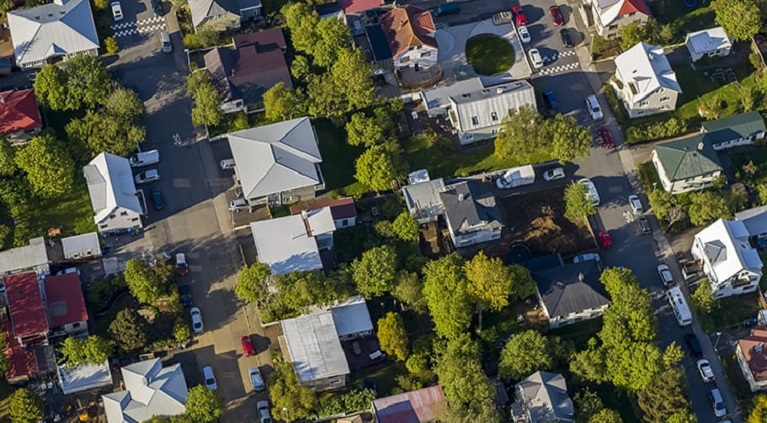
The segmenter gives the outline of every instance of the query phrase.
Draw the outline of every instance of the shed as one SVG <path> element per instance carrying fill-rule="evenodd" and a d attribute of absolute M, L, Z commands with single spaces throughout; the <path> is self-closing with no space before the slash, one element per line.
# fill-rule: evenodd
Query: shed
<path fill-rule="evenodd" d="M 732 38 L 728 36 L 721 26 L 694 32 L 688 33 L 686 37 L 685 43 L 694 63 L 704 57 L 721 57 L 729 55 L 732 48 Z"/>
<path fill-rule="evenodd" d="M 106 360 L 100 364 L 85 364 L 74 367 L 57 366 L 57 370 L 59 383 L 64 395 L 68 395 L 91 390 L 106 386 L 111 386 L 113 382 L 108 362 Z"/>
<path fill-rule="evenodd" d="M 102 255 L 99 238 L 96 232 L 64 238 L 61 241 L 65 260 L 76 260 L 99 257 Z"/>
<path fill-rule="evenodd" d="M 347 340 L 362 336 L 368 336 L 373 334 L 373 326 L 365 299 L 361 295 L 357 295 L 346 300 L 334 306 L 331 310 L 338 337 L 342 340 Z"/>

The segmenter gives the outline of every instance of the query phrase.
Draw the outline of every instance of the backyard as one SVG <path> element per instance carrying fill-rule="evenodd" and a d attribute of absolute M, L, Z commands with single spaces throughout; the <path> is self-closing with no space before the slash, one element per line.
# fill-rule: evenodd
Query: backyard
<path fill-rule="evenodd" d="M 758 312 L 761 308 L 758 293 L 751 293 L 747 294 L 731 296 L 717 300 L 717 307 L 709 314 L 699 313 L 700 317 L 701 325 L 706 332 L 711 333 L 719 331 L 729 330 L 740 326 L 747 320 L 756 318 Z"/>
<path fill-rule="evenodd" d="M 474 68 L 475 72 L 481 75 L 492 76 L 508 71 L 514 63 L 515 57 L 513 48 L 510 43 L 497 35 L 489 34 L 481 34 L 468 39 L 466 43 L 466 55 L 468 63 Z"/>
<path fill-rule="evenodd" d="M 715 15 L 713 10 L 710 6 L 710 2 L 705 2 L 707 6 L 699 6 L 692 8 L 685 6 L 682 0 L 654 0 L 649 2 L 653 15 L 660 24 L 670 24 L 674 33 L 673 43 L 679 43 L 684 42 L 684 37 L 687 32 L 697 31 L 715 26 L 714 19 Z"/>
<path fill-rule="evenodd" d="M 327 190 L 331 191 L 338 196 L 353 196 L 358 197 L 369 190 L 354 179 L 355 161 L 365 149 L 349 145 L 346 141 L 345 129 L 334 126 L 328 119 L 315 119 L 313 123 L 320 145 L 320 151 L 324 161 L 321 166 Z"/>
<path fill-rule="evenodd" d="M 732 163 L 732 171 L 736 178 L 743 181 L 753 187 L 762 184 L 767 183 L 767 148 L 763 147 L 758 147 L 754 148 L 749 148 L 745 151 L 730 154 L 730 159 Z M 748 168 L 748 163 L 753 163 L 754 168 L 752 169 L 753 173 L 746 172 L 745 168 Z"/>

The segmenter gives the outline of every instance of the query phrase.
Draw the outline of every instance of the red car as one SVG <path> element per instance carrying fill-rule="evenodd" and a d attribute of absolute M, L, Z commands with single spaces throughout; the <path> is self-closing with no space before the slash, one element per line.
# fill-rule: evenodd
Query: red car
<path fill-rule="evenodd" d="M 604 147 L 608 149 L 611 149 L 615 147 L 615 145 L 610 132 L 606 126 L 602 126 L 598 128 L 598 133 Z"/>
<path fill-rule="evenodd" d="M 242 337 L 241 338 L 241 342 L 244 352 L 245 356 L 255 356 L 256 352 L 252 342 L 249 336 L 244 336 Z"/>
<path fill-rule="evenodd" d="M 515 22 L 517 26 L 525 26 L 527 25 L 527 21 L 526 16 L 523 9 L 521 5 L 512 8 L 512 13 L 515 19 Z"/>
<path fill-rule="evenodd" d="M 559 26 L 564 24 L 564 19 L 561 11 L 559 7 L 555 5 L 549 8 L 549 12 L 552 18 L 554 25 Z"/>
<path fill-rule="evenodd" d="M 603 248 L 607 249 L 611 247 L 612 247 L 613 243 L 610 235 L 609 232 L 605 231 L 601 231 L 598 233 L 598 237 L 600 240 Z"/>

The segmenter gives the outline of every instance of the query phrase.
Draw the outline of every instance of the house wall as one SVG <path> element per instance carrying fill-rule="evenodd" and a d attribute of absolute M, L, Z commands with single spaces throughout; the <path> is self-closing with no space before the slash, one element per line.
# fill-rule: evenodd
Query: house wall
<path fill-rule="evenodd" d="M 456 248 L 462 248 L 476 244 L 500 239 L 501 235 L 501 229 L 486 230 L 480 229 L 472 231 L 464 232 L 457 234 L 450 227 L 450 233 Z"/>
<path fill-rule="evenodd" d="M 372 335 L 374 331 L 370 330 L 369 331 L 365 331 L 352 334 L 345 335 L 343 336 L 339 336 L 339 340 L 342 341 L 347 341 Z"/>
<path fill-rule="evenodd" d="M 606 39 L 612 39 L 617 37 L 621 28 L 633 22 L 636 22 L 641 25 L 645 24 L 649 21 L 649 16 L 636 12 L 635 13 L 618 16 L 609 26 L 605 27 L 602 26 L 599 7 L 596 0 L 593 0 L 592 5 L 592 11 L 595 23 L 594 25 L 597 32 L 600 36 Z"/>
<path fill-rule="evenodd" d="M 765 135 L 764 131 L 749 137 L 744 137 L 736 138 L 716 144 L 712 144 L 713 148 L 718 151 L 739 146 L 749 145 L 753 144 L 758 139 L 764 139 Z"/>
<path fill-rule="evenodd" d="M 712 186 L 714 181 L 722 175 L 722 171 L 718 171 L 693 178 L 689 178 L 684 180 L 670 181 L 659 161 L 656 152 L 652 151 L 652 160 L 664 190 L 672 194 L 677 194 L 704 189 Z"/>
<path fill-rule="evenodd" d="M 195 28 L 195 31 L 208 30 L 219 32 L 225 31 L 231 29 L 239 29 L 241 25 L 241 18 L 236 14 L 230 13 L 219 15 L 206 17 L 199 26 Z"/>
<path fill-rule="evenodd" d="M 232 101 L 226 102 L 222 102 L 221 107 L 223 113 L 226 114 L 233 113 L 241 111 L 245 109 L 245 105 L 243 99 L 238 99 Z"/>
<path fill-rule="evenodd" d="M 675 109 L 678 95 L 676 91 L 660 88 L 643 100 L 639 102 L 635 102 L 633 98 L 634 96 L 628 84 L 623 78 L 619 71 L 616 71 L 616 78 L 620 81 L 620 85 L 611 81 L 611 84 L 615 90 L 630 118 L 637 118 L 670 111 Z"/>
<path fill-rule="evenodd" d="M 580 312 L 575 313 L 571 313 L 565 316 L 559 316 L 552 318 L 550 318 L 549 323 L 550 328 L 553 329 L 565 326 L 585 320 L 590 320 L 601 316 L 608 307 L 608 305 L 603 305 L 605 306 L 594 308 L 586 309 Z"/>
<path fill-rule="evenodd" d="M 437 63 L 438 49 L 425 45 L 411 47 L 411 49 L 403 52 L 393 58 L 393 63 L 396 70 L 399 70 L 411 68 L 415 69 L 417 64 L 419 70 L 428 68 L 436 65 Z"/>
<path fill-rule="evenodd" d="M 742 269 L 736 276 L 723 280 L 719 280 L 705 252 L 705 247 L 698 237 L 695 237 L 691 249 L 691 253 L 694 258 L 702 263 L 702 269 L 708 280 L 715 298 L 717 299 L 735 295 L 739 295 L 756 291 L 762 273 L 747 269 Z M 742 284 L 742 280 L 749 280 L 749 284 Z M 733 282 L 737 282 L 738 286 L 733 286 Z"/>
<path fill-rule="evenodd" d="M 356 226 L 357 221 L 356 223 L 357 218 L 355 217 L 349 217 L 351 218 L 339 219 L 334 220 L 335 225 L 336 229 L 340 229 L 345 228 Z"/>
<path fill-rule="evenodd" d="M 26 143 L 33 137 L 41 132 L 41 128 L 37 128 L 29 131 L 20 131 L 9 133 L 4 135 L 9 142 L 13 145 L 21 145 Z"/>
<path fill-rule="evenodd" d="M 723 57 L 729 55 L 731 51 L 731 47 L 722 48 L 701 53 L 695 52 L 688 39 L 686 42 L 686 46 L 693 62 L 697 61 L 704 57 Z"/>
<path fill-rule="evenodd" d="M 252 21 L 256 20 L 261 14 L 262 8 L 260 7 L 252 7 L 254 8 L 242 9 L 240 10 L 241 22 L 245 22 Z"/>
<path fill-rule="evenodd" d="M 736 354 L 739 366 L 742 373 L 749 385 L 750 391 L 755 392 L 767 389 L 767 380 L 759 381 L 755 380 L 741 349 L 740 345 L 737 345 L 736 350 Z"/>
<path fill-rule="evenodd" d="M 322 391 L 336 389 L 346 386 L 347 380 L 347 375 L 340 375 L 336 376 L 308 381 L 302 381 L 301 384 L 315 391 Z"/>
<path fill-rule="evenodd" d="M 496 137 L 502 126 L 502 124 L 467 131 L 458 130 L 459 142 L 463 145 L 471 144 L 471 143 L 483 140 L 492 139 Z"/>
<path fill-rule="evenodd" d="M 78 322 L 75 322 L 58 327 L 51 330 L 51 337 L 55 337 L 59 336 L 70 335 L 72 336 L 80 334 L 86 336 L 88 335 L 88 325 L 87 321 L 82 321 Z"/>
<path fill-rule="evenodd" d="M 116 208 L 104 221 L 96 222 L 100 233 L 103 233 L 118 230 L 131 228 L 133 229 L 142 227 L 141 215 L 133 211 L 122 208 Z"/>
<path fill-rule="evenodd" d="M 65 55 L 53 55 L 49 56 L 42 60 L 37 61 L 33 61 L 18 63 L 18 66 L 24 69 L 33 68 L 37 68 L 42 67 L 47 64 L 53 59 L 59 59 L 59 57 L 61 61 L 66 61 L 80 54 L 82 54 L 94 56 L 98 56 L 98 49 L 91 49 L 87 50 L 64 54 Z"/>

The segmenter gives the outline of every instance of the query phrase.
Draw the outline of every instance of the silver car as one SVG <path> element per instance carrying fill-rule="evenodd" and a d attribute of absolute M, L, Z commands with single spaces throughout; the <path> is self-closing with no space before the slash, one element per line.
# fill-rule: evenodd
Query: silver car
<path fill-rule="evenodd" d="M 657 266 L 657 271 L 662 282 L 664 286 L 668 287 L 674 283 L 673 276 L 669 268 L 666 264 L 661 264 Z"/>
<path fill-rule="evenodd" d="M 529 56 L 532 63 L 533 67 L 537 69 L 543 67 L 544 64 L 543 59 L 540 53 L 540 51 L 534 48 L 529 50 Z"/>
<path fill-rule="evenodd" d="M 203 325 L 200 308 L 196 307 L 192 307 L 190 310 L 191 319 L 194 333 L 203 333 Z"/>
<path fill-rule="evenodd" d="M 551 181 L 564 178 L 565 177 L 565 173 L 563 168 L 562 167 L 558 167 L 553 169 L 548 170 L 543 173 L 543 179 L 546 181 Z"/>
<path fill-rule="evenodd" d="M 641 202 L 641 201 L 637 195 L 630 195 L 628 198 L 629 203 L 631 208 L 634 213 L 638 215 L 643 213 L 643 206 Z"/>

